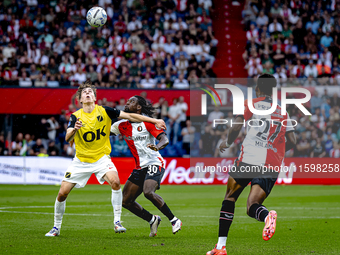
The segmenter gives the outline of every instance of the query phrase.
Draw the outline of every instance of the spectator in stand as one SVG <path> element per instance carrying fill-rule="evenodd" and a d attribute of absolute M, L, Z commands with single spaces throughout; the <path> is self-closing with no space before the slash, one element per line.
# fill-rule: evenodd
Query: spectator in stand
<path fill-rule="evenodd" d="M 318 71 L 316 66 L 315 65 L 313 60 L 309 60 L 309 64 L 305 67 L 304 71 L 304 75 L 307 77 L 312 76 L 314 78 L 316 78 L 318 75 Z"/>
<path fill-rule="evenodd" d="M 296 155 L 294 156 L 302 157 L 306 157 L 310 156 L 310 142 L 308 141 L 306 132 L 303 132 L 300 134 L 301 136 L 298 141 L 296 145 Z"/>
<path fill-rule="evenodd" d="M 4 134 L 2 133 L 0 133 L 0 155 L 7 155 L 8 151 L 6 147 L 6 142 L 4 136 Z"/>
<path fill-rule="evenodd" d="M 220 110 L 218 106 L 215 106 L 214 111 L 211 112 L 208 116 L 208 123 L 214 123 L 212 122 L 216 119 L 220 119 L 224 118 L 224 113 L 220 111 Z"/>
<path fill-rule="evenodd" d="M 330 31 L 328 31 L 325 33 L 326 34 L 322 36 L 320 42 L 321 46 L 325 47 L 329 47 L 334 40 L 333 39 L 330 35 Z"/>
<path fill-rule="evenodd" d="M 278 32 L 278 33 L 282 32 L 283 28 L 281 24 L 278 22 L 277 18 L 274 18 L 272 23 L 269 25 L 269 29 L 268 29 L 271 34 L 276 33 L 274 32 Z"/>
<path fill-rule="evenodd" d="M 115 108 L 122 111 L 124 110 L 126 102 L 125 98 L 121 97 L 123 98 L 120 98 L 119 103 Z"/>
<path fill-rule="evenodd" d="M 155 80 L 151 78 L 149 73 L 146 73 L 145 75 L 145 79 L 142 79 L 140 83 L 140 87 L 143 88 L 155 88 L 156 84 L 156 81 Z"/>
<path fill-rule="evenodd" d="M 84 33 L 81 40 L 80 38 L 77 43 L 77 47 L 78 45 L 80 49 L 83 53 L 87 54 L 89 51 L 89 49 L 92 44 L 91 40 L 89 38 L 88 40 L 87 34 Z"/>
<path fill-rule="evenodd" d="M 322 158 L 326 156 L 326 151 L 325 147 L 322 143 L 321 138 L 317 138 L 317 140 L 316 144 L 312 149 L 310 156 L 311 157 L 313 158 L 314 157 Z"/>
<path fill-rule="evenodd" d="M 320 97 L 319 96 L 317 89 L 316 91 L 315 89 L 314 93 L 313 93 L 310 101 L 312 113 L 316 112 L 315 111 L 315 109 L 320 108 L 323 102 L 322 98 Z"/>
<path fill-rule="evenodd" d="M 172 144 L 176 144 L 178 140 L 178 137 L 180 133 L 180 124 L 181 120 L 178 118 L 180 117 L 182 113 L 181 110 L 178 105 L 178 99 L 176 98 L 173 99 L 173 104 L 169 107 L 168 114 L 168 121 L 166 122 L 169 138 L 170 143 Z M 173 137 L 173 139 L 170 138 Z"/>
<path fill-rule="evenodd" d="M 118 139 L 115 142 L 113 147 L 115 152 L 116 152 L 117 155 L 115 156 L 126 156 L 126 154 L 128 151 L 128 146 L 122 136 L 123 135 L 118 135 Z"/>
<path fill-rule="evenodd" d="M 12 155 L 14 155 L 19 156 L 23 145 L 23 135 L 22 133 L 18 133 L 15 140 L 13 141 L 12 142 L 12 146 L 11 144 L 12 150 Z"/>
<path fill-rule="evenodd" d="M 33 152 L 36 157 L 40 152 L 41 149 L 45 149 L 42 143 L 42 139 L 38 138 L 36 141 L 36 142 L 32 147 Z"/>
<path fill-rule="evenodd" d="M 185 79 L 184 78 L 184 74 L 180 74 L 178 79 L 175 80 L 173 86 L 173 88 L 180 89 L 187 89 L 189 88 L 189 84 L 187 80 Z"/>
<path fill-rule="evenodd" d="M 41 148 L 39 151 L 39 153 L 35 156 L 42 157 L 47 157 L 50 155 L 47 154 L 47 150 L 45 148 Z"/>
<path fill-rule="evenodd" d="M 184 127 L 186 123 L 187 118 L 186 113 L 188 109 L 188 105 L 187 104 L 184 100 L 184 97 L 182 96 L 181 95 L 178 99 L 178 104 L 177 104 L 181 112 L 180 117 L 179 115 L 179 119 L 181 122 L 181 127 Z"/>
<path fill-rule="evenodd" d="M 28 77 L 27 76 L 27 72 L 25 71 L 23 71 L 21 75 L 21 77 L 19 77 L 19 86 L 24 87 L 30 87 L 32 86 L 32 82 L 30 78 Z"/>
<path fill-rule="evenodd" d="M 56 146 L 54 141 L 50 141 L 48 147 L 47 152 L 49 156 L 59 156 L 59 150 L 57 146 Z"/>
<path fill-rule="evenodd" d="M 47 119 L 48 127 L 47 126 L 48 133 L 47 133 L 49 141 L 55 141 L 56 139 L 57 132 L 59 128 L 60 128 L 59 123 L 54 116 L 51 116 L 51 117 Z"/>
<path fill-rule="evenodd" d="M 193 144 L 195 136 L 194 136 L 196 129 L 191 125 L 191 121 L 189 120 L 187 120 L 186 123 L 186 127 L 183 128 L 181 134 L 183 138 L 182 139 L 183 144 L 183 148 L 185 152 L 185 154 L 190 155 L 190 145 Z"/>
<path fill-rule="evenodd" d="M 262 27 L 263 26 L 268 25 L 269 19 L 268 20 L 268 16 L 265 15 L 264 11 L 260 11 L 259 14 L 259 15 L 256 20 L 256 23 L 258 27 Z"/>

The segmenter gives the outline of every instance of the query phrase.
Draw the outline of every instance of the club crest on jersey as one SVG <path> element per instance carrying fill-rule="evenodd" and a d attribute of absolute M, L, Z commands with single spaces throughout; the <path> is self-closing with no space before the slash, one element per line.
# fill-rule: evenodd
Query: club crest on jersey
<path fill-rule="evenodd" d="M 142 127 L 143 126 L 138 126 L 137 129 L 140 133 L 143 129 L 142 128 Z"/>
<path fill-rule="evenodd" d="M 99 115 L 98 117 L 97 115 L 97 118 L 99 122 L 103 121 L 103 117 Z"/>
<path fill-rule="evenodd" d="M 65 178 L 70 178 L 71 177 L 71 173 L 70 172 L 66 172 L 65 174 Z"/>

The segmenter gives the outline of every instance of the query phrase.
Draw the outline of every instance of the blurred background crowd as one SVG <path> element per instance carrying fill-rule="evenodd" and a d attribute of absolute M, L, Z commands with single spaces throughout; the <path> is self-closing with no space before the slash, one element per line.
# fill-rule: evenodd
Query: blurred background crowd
<path fill-rule="evenodd" d="M 247 45 L 243 57 L 245 64 L 245 68 L 248 72 L 248 77 L 253 77 L 263 73 L 273 74 L 278 79 L 280 86 L 296 85 L 308 86 L 331 85 L 340 85 L 340 11 L 340 2 L 332 0 L 318 1 L 305 0 L 305 1 L 296 0 L 288 1 L 251 1 L 247 0 L 242 13 L 244 23 L 246 30 Z"/>
<path fill-rule="evenodd" d="M 93 28 L 88 25 L 85 18 L 87 10 L 96 5 L 98 1 L 10 1 L 0 1 L 0 84 L 4 86 L 39 87 L 75 87 L 89 78 L 98 88 L 187 89 L 201 78 L 216 78 L 213 67 L 219 44 L 211 27 L 214 20 L 214 3 L 210 0 L 123 0 L 99 0 L 98 5 L 104 7 L 108 15 L 108 22 L 101 28 Z M 232 1 L 236 5 L 245 5 L 242 14 L 246 36 L 243 57 L 248 75 L 248 85 L 254 83 L 261 73 L 272 73 L 277 79 L 279 86 L 301 86 L 318 88 L 322 86 L 340 86 L 340 3 L 328 0 L 322 1 L 267 1 Z M 212 120 L 219 118 L 233 119 L 231 108 L 216 108 L 209 113 L 204 123 L 195 121 L 193 117 L 189 120 L 188 104 L 182 96 L 167 102 L 162 96 L 157 102 L 151 102 L 145 91 L 140 94 L 152 103 L 157 110 L 155 117 L 165 119 L 171 144 L 161 151 L 163 156 L 174 156 L 234 157 L 238 155 L 247 130 L 243 129 L 230 150 L 220 153 L 217 148 L 227 135 L 228 125 L 213 127 Z M 307 106 L 313 115 L 309 117 L 304 116 L 294 107 L 288 108 L 289 115 L 299 123 L 296 128 L 298 140 L 297 146 L 286 153 L 286 157 L 340 157 L 340 102 L 338 92 L 316 89 L 312 91 L 312 98 Z M 0 155 L 73 156 L 75 151 L 64 139 L 69 118 L 80 107 L 75 101 L 59 116 L 20 116 L 15 120 L 19 123 L 29 123 L 33 128 L 29 130 L 16 126 L 10 140 L 4 132 L 0 132 Z M 111 136 L 112 156 L 131 156 L 126 143 L 121 136 Z M 98 104 L 123 109 L 127 98 L 123 95 L 119 101 L 98 100 Z"/>
<path fill-rule="evenodd" d="M 201 77 L 216 77 L 211 68 L 215 59 L 217 41 L 212 30 L 212 21 L 210 17 L 213 7 L 211 0 L 182 0 L 178 1 L 168 0 L 137 0 L 99 0 L 98 4 L 106 10 L 108 17 L 107 23 L 103 27 L 97 28 L 88 25 L 86 19 L 87 10 L 96 5 L 98 1 L 74 1 L 16 0 L 8 1 L 0 1 L 0 84 L 27 87 L 42 87 L 77 86 L 89 77 L 97 87 L 116 88 L 173 88 L 182 89 L 189 88 L 188 79 L 197 79 Z"/>

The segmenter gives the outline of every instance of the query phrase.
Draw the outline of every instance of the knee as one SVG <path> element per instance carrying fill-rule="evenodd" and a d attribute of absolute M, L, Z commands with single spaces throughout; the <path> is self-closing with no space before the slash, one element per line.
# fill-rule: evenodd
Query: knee
<path fill-rule="evenodd" d="M 144 194 L 145 198 L 149 200 L 153 200 L 154 194 L 154 192 L 150 191 L 145 191 Z"/>
<path fill-rule="evenodd" d="M 68 195 L 68 193 L 61 191 L 59 191 L 57 198 L 58 201 L 61 202 L 65 201 Z"/>
<path fill-rule="evenodd" d="M 114 190 L 119 190 L 121 188 L 120 183 L 120 181 L 118 180 L 112 180 L 111 183 L 111 188 Z"/>

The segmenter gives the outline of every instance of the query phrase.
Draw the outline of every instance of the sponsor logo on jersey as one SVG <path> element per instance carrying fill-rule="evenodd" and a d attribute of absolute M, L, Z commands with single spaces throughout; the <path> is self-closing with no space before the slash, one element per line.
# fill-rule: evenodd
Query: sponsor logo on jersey
<path fill-rule="evenodd" d="M 104 130 L 106 126 L 105 124 L 102 128 L 103 129 L 97 129 L 96 132 L 89 131 L 83 134 L 83 140 L 86 142 L 94 142 L 92 141 L 97 140 L 101 139 L 102 136 L 106 136 L 106 132 L 105 134 Z"/>
<path fill-rule="evenodd" d="M 141 126 L 138 126 L 137 129 L 140 133 L 142 130 L 143 130 Z"/>
<path fill-rule="evenodd" d="M 138 137 L 126 136 L 124 134 L 123 138 L 127 140 L 140 141 L 146 140 L 147 138 L 147 136 L 136 136 Z"/>
<path fill-rule="evenodd" d="M 66 172 L 65 174 L 65 178 L 70 178 L 71 177 L 71 173 L 70 172 Z"/>
<path fill-rule="evenodd" d="M 101 122 L 103 121 L 103 117 L 99 115 L 100 116 L 97 116 L 98 121 Z"/>

